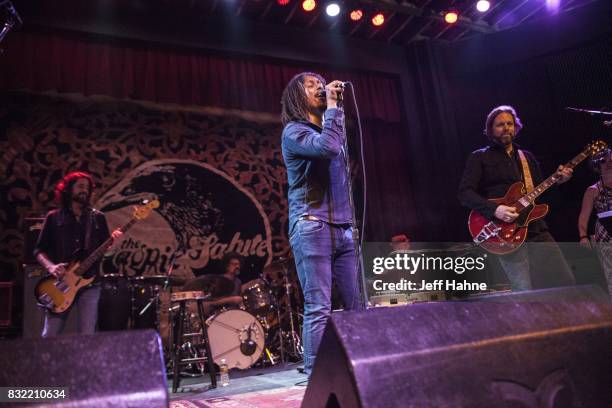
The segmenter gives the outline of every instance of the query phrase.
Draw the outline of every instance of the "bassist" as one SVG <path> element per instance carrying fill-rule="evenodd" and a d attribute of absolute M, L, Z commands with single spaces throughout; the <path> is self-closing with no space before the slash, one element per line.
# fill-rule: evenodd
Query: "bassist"
<path fill-rule="evenodd" d="M 463 205 L 491 220 L 500 220 L 507 223 L 515 221 L 519 215 L 516 208 L 491 202 L 489 199 L 503 197 L 511 185 L 517 182 L 523 182 L 527 186 L 536 186 L 543 180 L 539 165 L 532 153 L 519 149 L 514 140 L 523 125 L 512 106 L 500 106 L 493 109 L 487 116 L 484 132 L 490 142 L 489 146 L 475 151 L 469 155 L 459 188 L 459 199 Z M 524 245 L 514 252 L 499 257 L 500 263 L 510 282 L 513 291 L 529 290 L 533 287 L 530 271 L 530 263 L 540 270 L 549 269 L 550 273 L 543 277 L 547 281 L 542 286 L 558 286 L 575 284 L 575 279 L 559 248 L 555 242 L 543 220 L 535 220 L 530 224 L 526 241 L 540 243 Z M 559 166 L 556 175 L 560 184 L 568 180 L 572 175 L 572 168 Z"/>
<path fill-rule="evenodd" d="M 58 184 L 55 190 L 55 198 L 60 208 L 49 212 L 46 216 L 43 228 L 38 238 L 34 253 L 38 261 L 49 273 L 57 278 L 61 278 L 65 273 L 68 262 L 74 259 L 76 254 L 81 258 L 85 257 L 109 238 L 110 234 L 104 214 L 92 208 L 90 202 L 94 187 L 92 176 L 84 172 L 70 172 Z M 42 336 L 46 337 L 63 334 L 65 323 L 70 313 L 77 313 L 77 332 L 83 334 L 94 334 L 96 325 L 100 288 L 94 279 L 94 284 L 84 288 L 79 294 L 73 306 L 66 313 L 55 314 L 47 310 Z M 95 276 L 99 264 L 95 263 L 82 277 L 88 278 Z M 122 234 L 118 229 L 111 234 L 115 239 Z"/>

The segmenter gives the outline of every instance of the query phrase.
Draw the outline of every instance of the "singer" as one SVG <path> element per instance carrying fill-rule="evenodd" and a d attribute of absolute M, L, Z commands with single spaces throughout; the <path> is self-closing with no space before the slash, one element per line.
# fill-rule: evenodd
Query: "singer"
<path fill-rule="evenodd" d="M 304 352 L 304 372 L 310 375 L 325 327 L 331 312 L 331 299 L 332 277 L 337 284 L 345 309 L 356 309 L 360 308 L 358 278 L 352 234 L 352 220 L 343 147 L 345 137 L 344 112 L 339 106 L 344 83 L 335 80 L 326 85 L 324 79 L 318 74 L 306 72 L 297 75 L 291 79 L 283 92 L 281 100 L 282 110 L 281 118 L 284 128 L 282 134 L 282 152 L 288 175 L 289 237 L 304 298 L 304 317 L 302 337 Z"/>

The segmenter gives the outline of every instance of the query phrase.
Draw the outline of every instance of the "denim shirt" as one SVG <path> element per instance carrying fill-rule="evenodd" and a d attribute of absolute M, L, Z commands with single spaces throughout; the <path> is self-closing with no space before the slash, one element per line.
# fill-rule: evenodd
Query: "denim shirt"
<path fill-rule="evenodd" d="M 345 135 L 343 110 L 338 109 L 328 109 L 325 113 L 322 129 L 310 122 L 289 122 L 282 131 L 282 152 L 287 171 L 288 181 L 289 231 L 291 232 L 299 217 L 306 215 L 314 216 L 322 221 L 333 224 L 350 224 L 352 221 L 343 148 Z"/>

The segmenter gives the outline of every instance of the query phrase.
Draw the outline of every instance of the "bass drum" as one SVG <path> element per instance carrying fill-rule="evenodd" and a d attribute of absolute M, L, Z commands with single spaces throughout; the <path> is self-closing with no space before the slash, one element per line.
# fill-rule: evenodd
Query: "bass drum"
<path fill-rule="evenodd" d="M 249 368 L 258 361 L 264 351 L 265 333 L 263 327 L 256 317 L 245 311 L 238 309 L 231 309 L 227 310 L 223 310 L 210 317 L 206 322 L 208 329 L 208 334 L 213 360 L 216 364 L 221 365 L 221 360 L 224 358 L 228 368 L 234 368 L 245 369 Z"/>

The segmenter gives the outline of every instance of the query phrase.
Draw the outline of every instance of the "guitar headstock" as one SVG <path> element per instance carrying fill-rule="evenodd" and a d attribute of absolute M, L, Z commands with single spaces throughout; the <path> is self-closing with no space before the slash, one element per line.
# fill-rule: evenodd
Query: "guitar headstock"
<path fill-rule="evenodd" d="M 134 207 L 134 211 L 133 216 L 136 219 L 141 220 L 147 218 L 150 214 L 152 210 L 157 208 L 160 206 L 160 202 L 157 200 L 152 200 L 146 204 L 141 206 Z"/>
<path fill-rule="evenodd" d="M 607 149 L 608 148 L 608 144 L 604 141 L 600 140 L 597 140 L 592 142 L 586 147 L 585 151 L 588 155 L 593 156 Z"/>

